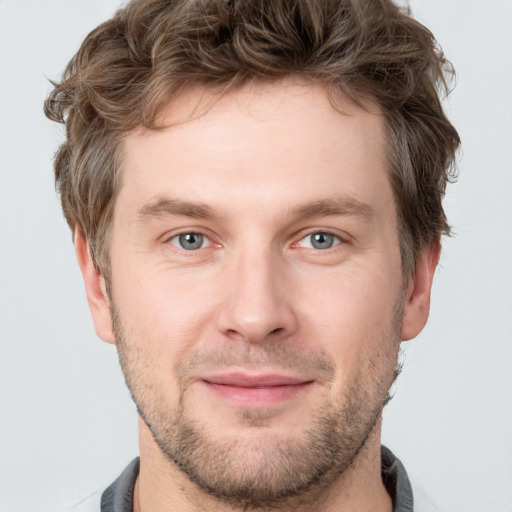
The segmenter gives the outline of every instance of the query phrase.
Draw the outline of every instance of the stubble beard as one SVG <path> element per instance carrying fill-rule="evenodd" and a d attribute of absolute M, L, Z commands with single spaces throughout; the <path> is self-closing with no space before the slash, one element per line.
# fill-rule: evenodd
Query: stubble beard
<path fill-rule="evenodd" d="M 241 510 L 270 509 L 287 506 L 292 509 L 301 505 L 314 504 L 319 495 L 336 480 L 342 480 L 342 476 L 354 463 L 375 427 L 389 398 L 388 391 L 398 373 L 397 358 L 399 335 L 403 311 L 403 301 L 397 303 L 392 324 L 381 346 L 388 347 L 392 358 L 391 370 L 385 374 L 379 374 L 376 369 L 383 366 L 377 361 L 378 355 L 368 361 L 368 365 L 336 402 L 325 403 L 315 411 L 311 425 L 300 437 L 284 439 L 265 432 L 265 417 L 258 411 L 245 410 L 241 412 L 247 424 L 260 431 L 251 444 L 238 439 L 213 439 L 208 430 L 212 431 L 216 426 L 210 424 L 205 426 L 192 417 L 186 407 L 186 389 L 181 385 L 178 406 L 174 411 L 161 409 L 166 400 L 159 400 L 157 387 L 146 382 L 151 369 L 143 366 L 144 359 L 132 352 L 112 301 L 111 310 L 121 366 L 129 389 L 139 414 L 146 423 L 162 453 L 194 483 L 208 495 Z M 266 351 L 255 358 L 272 362 L 287 362 L 285 366 L 305 359 L 293 349 L 273 344 L 261 349 Z M 334 363 L 324 356 L 318 355 L 316 359 L 319 368 L 327 374 L 334 374 Z M 232 354 L 231 359 L 238 362 L 256 352 L 249 348 L 243 356 Z M 226 361 L 226 355 L 221 355 L 218 360 Z M 307 365 L 311 365 L 312 358 L 308 357 Z M 251 364 L 260 362 L 252 358 Z M 390 353 L 381 356 L 388 358 Z"/>

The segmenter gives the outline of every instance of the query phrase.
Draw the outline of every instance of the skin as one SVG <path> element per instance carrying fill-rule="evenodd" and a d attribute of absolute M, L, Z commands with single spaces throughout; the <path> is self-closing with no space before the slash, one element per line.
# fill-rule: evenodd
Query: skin
<path fill-rule="evenodd" d="M 126 137 L 123 148 L 122 183 L 115 207 L 111 243 L 111 298 L 106 292 L 105 279 L 92 263 L 86 241 L 78 229 L 75 234 L 75 245 L 96 330 L 101 339 L 117 344 L 125 376 L 141 414 L 140 431 L 141 471 L 136 485 L 135 510 L 160 512 L 171 502 L 176 511 L 240 509 L 390 511 L 393 505 L 380 480 L 380 413 L 393 377 L 400 341 L 417 336 L 427 320 L 431 284 L 439 253 L 438 242 L 421 253 L 414 276 L 404 279 L 401 268 L 396 209 L 386 167 L 386 144 L 383 120 L 375 108 L 365 111 L 342 98 L 343 115 L 332 107 L 322 87 L 287 83 L 246 87 L 226 94 L 204 113 L 186 120 L 199 98 L 212 106 L 208 91 L 191 91 L 162 113 L 162 121 L 171 126 L 159 131 L 137 130 Z M 226 487 L 226 478 L 263 490 L 302 478 L 300 488 L 277 499 L 278 490 L 259 501 L 214 495 L 195 476 L 177 467 L 176 456 L 196 460 L 196 471 L 213 485 Z M 311 466 L 341 439 L 314 482 L 292 471 L 302 459 Z M 198 249 L 184 250 L 182 234 L 202 234 Z M 318 452 L 312 452 L 311 432 L 323 433 L 330 428 L 332 437 L 324 436 Z M 174 453 L 195 433 L 200 441 L 186 455 Z M 276 377 L 287 380 L 284 386 L 266 382 Z M 323 246 L 314 245 L 313 234 L 319 234 Z"/>

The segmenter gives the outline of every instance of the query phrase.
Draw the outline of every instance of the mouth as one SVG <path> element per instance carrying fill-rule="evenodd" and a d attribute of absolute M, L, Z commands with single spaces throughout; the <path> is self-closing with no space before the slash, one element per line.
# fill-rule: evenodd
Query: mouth
<path fill-rule="evenodd" d="M 226 374 L 214 375 L 202 377 L 201 381 L 213 395 L 235 406 L 245 408 L 266 408 L 278 405 L 297 396 L 313 385 L 312 380 L 277 374 L 269 374 L 251 375 L 243 373 L 230 373 Z"/>

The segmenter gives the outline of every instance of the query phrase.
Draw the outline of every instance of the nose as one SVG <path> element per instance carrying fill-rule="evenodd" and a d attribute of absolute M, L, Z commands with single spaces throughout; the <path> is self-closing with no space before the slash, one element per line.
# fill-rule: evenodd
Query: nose
<path fill-rule="evenodd" d="M 294 333 L 297 327 L 297 320 L 293 306 L 289 272 L 285 263 L 269 249 L 265 251 L 249 251 L 245 254 L 237 255 L 229 265 L 224 276 L 225 289 L 223 302 L 218 311 L 218 327 L 223 334 L 233 339 L 240 339 L 250 343 L 261 343 L 271 340 L 283 339 Z"/>

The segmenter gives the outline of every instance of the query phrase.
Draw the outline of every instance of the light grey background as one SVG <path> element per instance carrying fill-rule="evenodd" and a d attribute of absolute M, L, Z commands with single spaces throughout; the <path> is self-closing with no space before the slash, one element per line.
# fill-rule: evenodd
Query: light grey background
<path fill-rule="evenodd" d="M 0 400 L 0 512 L 55 512 L 110 482 L 137 452 L 136 415 L 119 371 L 115 349 L 95 338 L 70 237 L 53 190 L 51 160 L 62 134 L 42 114 L 42 102 L 50 88 L 46 77 L 57 78 L 87 32 L 112 13 L 119 3 L 113 0 L 0 0 Z M 445 204 L 457 237 L 446 242 L 435 283 L 430 323 L 420 337 L 407 344 L 404 372 L 396 387 L 396 396 L 385 412 L 384 441 L 401 457 L 416 484 L 424 488 L 442 512 L 512 512 L 512 0 L 411 0 L 413 11 L 435 34 L 458 71 L 458 84 L 447 107 L 464 141 L 459 182 L 448 193 Z"/>

